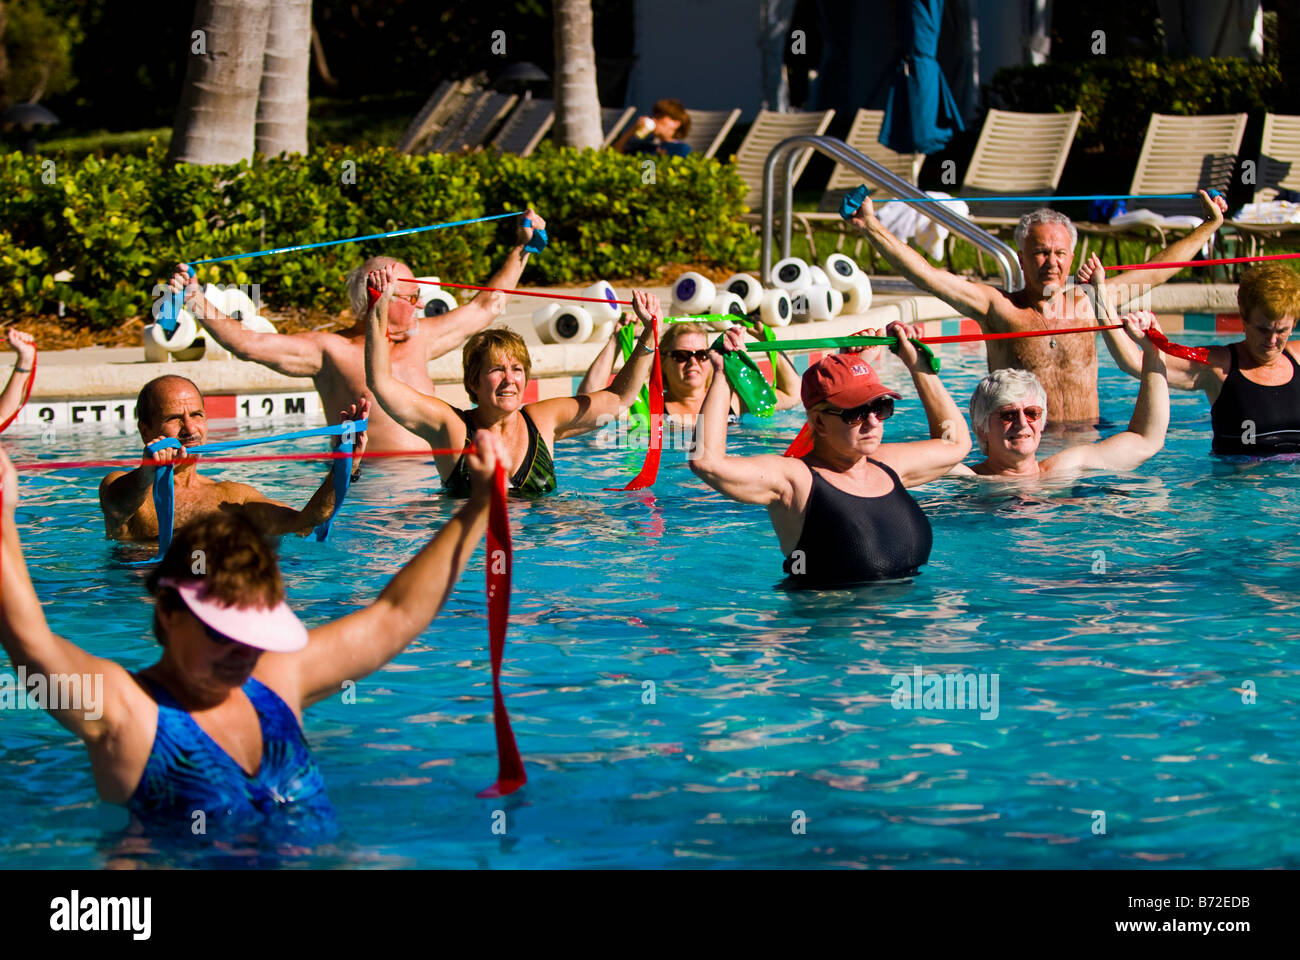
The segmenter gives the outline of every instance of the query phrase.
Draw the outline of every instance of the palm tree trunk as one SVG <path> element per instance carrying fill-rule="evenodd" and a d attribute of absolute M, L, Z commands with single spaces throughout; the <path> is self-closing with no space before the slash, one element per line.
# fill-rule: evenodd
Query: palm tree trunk
<path fill-rule="evenodd" d="M 593 33 L 593 18 L 590 0 L 553 0 L 553 29 L 555 60 L 556 135 L 561 146 L 599 148 L 603 138 L 597 90 Z"/>
<path fill-rule="evenodd" d="M 256 152 L 273 157 L 283 152 L 306 154 L 307 148 L 308 87 L 312 37 L 311 0 L 274 0 L 267 34 L 256 120 Z"/>
<path fill-rule="evenodd" d="M 177 109 L 170 149 L 172 160 L 204 164 L 233 163 L 253 156 L 254 130 L 272 0 L 196 0 L 192 31 L 201 31 L 200 37 L 191 41 L 182 95 Z M 193 52 L 200 42 L 204 52 Z"/>

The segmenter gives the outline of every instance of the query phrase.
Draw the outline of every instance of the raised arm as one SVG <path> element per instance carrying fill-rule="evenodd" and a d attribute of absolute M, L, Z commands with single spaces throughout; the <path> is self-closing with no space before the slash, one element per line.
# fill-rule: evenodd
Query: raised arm
<path fill-rule="evenodd" d="M 926 358 L 909 339 L 924 336 L 921 328 L 896 322 L 887 326 L 886 333 L 899 338 L 898 355 L 909 371 L 927 417 L 931 440 L 882 444 L 877 456 L 892 467 L 905 487 L 917 486 L 945 475 L 971 451 L 971 438 L 964 416 Z"/>
<path fill-rule="evenodd" d="M 370 606 L 311 631 L 311 641 L 304 650 L 291 654 L 266 654 L 264 658 L 281 657 L 288 661 L 287 675 L 293 679 L 303 708 L 339 692 L 344 681 L 361 679 L 389 662 L 426 629 L 440 611 L 482 537 L 486 527 L 495 463 L 502 462 L 509 474 L 510 466 L 499 436 L 480 430 L 473 439 L 478 453 L 467 456 L 472 485 L 472 496 L 415 557 L 400 570 Z M 271 664 L 270 669 L 282 668 L 281 664 Z"/>
<path fill-rule="evenodd" d="M 0 396 L 0 423 L 4 423 L 20 409 L 27 380 L 32 372 L 36 351 L 33 337 L 29 334 L 10 328 L 7 332 L 7 340 L 18 356 L 6 386 Z"/>
<path fill-rule="evenodd" d="M 662 308 L 656 296 L 639 290 L 633 292 L 634 311 L 646 326 L 631 355 L 608 388 L 574 396 L 554 398 L 529 404 L 529 412 L 540 429 L 550 430 L 556 439 L 575 436 L 595 430 L 633 404 L 652 370 L 656 332 L 662 319 Z"/>
<path fill-rule="evenodd" d="M 430 327 L 425 337 L 429 359 L 437 358 L 458 348 L 471 336 L 490 325 L 501 312 L 506 301 L 500 297 L 494 297 L 492 291 L 482 291 L 468 303 L 441 316 Z M 545 229 L 546 223 L 534 210 L 528 209 L 519 220 L 517 244 L 509 253 L 503 263 L 484 285 L 499 288 L 516 288 L 530 253 L 523 248 L 533 237 L 534 229 Z"/>
<path fill-rule="evenodd" d="M 577 390 L 576 394 L 589 394 L 598 390 L 602 390 L 609 386 L 615 360 L 619 351 L 620 331 L 633 321 L 632 313 L 624 311 L 615 326 L 615 330 L 600 352 L 593 360 Z"/>
<path fill-rule="evenodd" d="M 1220 195 L 1212 199 L 1206 191 L 1202 189 L 1199 193 L 1203 218 L 1202 224 L 1180 239 L 1164 248 L 1150 259 L 1148 263 L 1158 263 L 1189 260 L 1211 239 L 1223 223 L 1223 214 L 1227 208 L 1226 200 Z M 1140 284 L 1149 288 L 1167 281 L 1184 268 L 1178 267 L 1161 270 L 1142 270 Z M 1133 296 L 1121 298 L 1116 310 L 1125 310 L 1140 294 L 1135 291 Z"/>
<path fill-rule="evenodd" d="M 28 574 L 15 521 L 15 509 L 18 499 L 17 473 L 5 452 L 0 446 L 0 485 L 3 489 L 3 509 L 0 514 L 0 640 L 14 668 L 24 668 L 30 676 L 42 675 L 48 684 L 56 674 L 66 678 L 76 677 L 81 697 L 80 709 L 49 709 L 50 714 L 67 729 L 90 745 L 100 741 L 114 725 L 127 719 L 126 695 L 133 682 L 125 670 L 114 662 L 94 656 L 50 630 Z"/>
<path fill-rule="evenodd" d="M 916 286 L 943 300 L 963 315 L 975 320 L 983 326 L 987 323 L 997 297 L 1003 296 L 992 287 L 973 283 L 929 264 L 925 257 L 889 232 L 875 215 L 872 201 L 868 197 L 849 222 L 858 227 L 886 261 Z"/>
<path fill-rule="evenodd" d="M 238 485 L 252 494 L 243 501 L 244 512 L 266 536 L 277 536 L 290 533 L 305 536 L 330 517 L 335 508 L 334 461 L 329 459 L 325 479 L 302 511 L 268 499 L 250 487 Z M 370 401 L 363 397 L 340 413 L 340 420 L 361 421 L 369 418 Z M 353 471 L 359 471 L 367 443 L 367 431 L 359 431 L 355 435 L 351 467 Z M 332 445 L 336 450 L 340 444 L 339 438 L 333 438 Z"/>
<path fill-rule="evenodd" d="M 454 409 L 440 399 L 423 394 L 395 377 L 392 372 L 391 345 L 388 336 L 388 309 L 395 283 L 395 268 L 392 264 L 371 273 L 368 282 L 371 289 L 380 291 L 380 295 L 371 306 L 367 319 L 365 362 L 367 385 L 384 411 L 404 428 L 415 433 L 437 449 L 462 444 L 464 427 Z"/>
<path fill-rule="evenodd" d="M 726 450 L 726 433 L 731 394 L 723 369 L 723 355 L 712 349 L 709 356 L 713 366 L 713 377 L 703 405 L 696 419 L 694 446 L 687 456 L 690 469 L 708 485 L 724 495 L 739 502 L 770 506 L 778 504 L 793 510 L 797 494 L 795 471 L 803 466 L 793 459 L 774 455 L 743 457 L 728 456 Z"/>
<path fill-rule="evenodd" d="M 1049 458 L 1041 465 L 1043 470 L 1091 469 L 1121 471 L 1133 470 L 1159 451 L 1164 445 L 1169 419 L 1169 400 L 1165 357 L 1146 335 L 1148 329 L 1160 330 L 1152 313 L 1144 311 L 1121 317 L 1126 334 L 1140 350 L 1142 358 L 1141 385 L 1131 420 L 1127 430 L 1098 442 L 1071 447 Z"/>
<path fill-rule="evenodd" d="M 116 471 L 109 474 L 101 481 L 99 492 L 101 509 L 104 515 L 106 536 L 112 538 L 120 535 L 123 527 L 139 510 L 151 495 L 157 467 L 184 456 L 184 449 L 170 447 L 162 449 L 151 455 L 147 452 L 143 455 L 140 466 L 130 471 Z M 161 441 L 164 437 L 155 437 L 149 444 Z"/>
<path fill-rule="evenodd" d="M 324 353 L 322 335 L 315 333 L 288 334 L 255 332 L 244 327 L 242 323 L 224 314 L 206 299 L 196 279 L 188 275 L 188 265 L 181 263 L 167 285 L 172 292 L 184 291 L 185 305 L 216 341 L 239 359 L 258 363 L 287 376 L 314 377 L 322 371 Z"/>

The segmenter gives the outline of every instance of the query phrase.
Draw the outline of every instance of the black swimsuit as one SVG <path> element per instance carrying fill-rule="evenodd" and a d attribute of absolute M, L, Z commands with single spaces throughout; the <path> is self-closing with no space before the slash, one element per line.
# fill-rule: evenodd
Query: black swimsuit
<path fill-rule="evenodd" d="M 526 410 L 521 410 L 528 434 L 528 450 L 519 468 L 510 479 L 512 492 L 526 496 L 538 496 L 554 491 L 557 485 L 553 461 L 549 450 L 538 429 Z M 450 496 L 460 498 L 469 497 L 471 490 L 470 476 L 466 459 L 462 453 L 443 485 L 445 490 Z M 455 410 L 467 426 L 467 437 L 472 437 L 476 427 L 473 422 L 472 411 Z"/>
<path fill-rule="evenodd" d="M 1300 452 L 1300 368 L 1289 352 L 1285 353 L 1292 367 L 1292 377 L 1287 383 L 1274 386 L 1257 384 L 1245 378 L 1238 366 L 1236 344 L 1228 346 L 1231 359 L 1230 370 L 1211 409 L 1213 436 L 1212 453 L 1224 455 L 1266 456 Z M 1245 442 L 1253 435 L 1254 443 Z"/>
<path fill-rule="evenodd" d="M 927 517 L 890 467 L 878 461 L 869 461 L 882 469 L 894 481 L 891 491 L 879 497 L 859 497 L 840 490 L 810 467 L 813 483 L 800 540 L 783 565 L 792 585 L 803 587 L 825 587 L 915 575 L 928 560 L 932 545 L 932 530 Z"/>

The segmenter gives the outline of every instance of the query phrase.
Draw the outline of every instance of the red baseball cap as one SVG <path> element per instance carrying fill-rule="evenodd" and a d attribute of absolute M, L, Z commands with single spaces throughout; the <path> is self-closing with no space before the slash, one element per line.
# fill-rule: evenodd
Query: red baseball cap
<path fill-rule="evenodd" d="M 889 396 L 901 400 L 901 395 L 885 386 L 870 366 L 859 354 L 829 354 L 810 366 L 802 377 L 801 398 L 806 409 L 810 409 L 820 403 L 827 402 L 842 409 L 848 409 L 868 403 L 880 396 Z"/>

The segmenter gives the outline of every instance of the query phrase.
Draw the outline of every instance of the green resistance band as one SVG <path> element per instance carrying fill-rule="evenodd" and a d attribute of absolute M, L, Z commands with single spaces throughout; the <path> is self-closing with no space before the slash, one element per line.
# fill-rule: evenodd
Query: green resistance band
<path fill-rule="evenodd" d="M 797 340 L 770 341 L 748 344 L 745 348 L 750 351 L 765 352 L 780 350 L 806 350 L 864 346 L 888 346 L 897 353 L 897 341 L 896 337 L 850 336 L 849 337 Z M 928 359 L 933 372 L 938 373 L 940 369 L 940 361 L 933 351 L 929 344 L 917 339 L 910 340 Z"/>
<path fill-rule="evenodd" d="M 756 363 L 747 353 L 739 351 L 723 352 L 723 338 L 721 334 L 710 348 L 723 354 L 723 371 L 729 384 L 745 404 L 748 410 L 764 418 L 771 417 L 776 408 L 777 397 Z"/>
<path fill-rule="evenodd" d="M 649 424 L 649 390 L 648 384 L 641 388 L 637 398 L 631 406 L 631 423 L 636 424 L 642 423 Z M 635 348 L 636 337 L 634 324 L 628 324 L 618 330 L 619 342 L 624 362 L 628 362 L 632 355 Z"/>

